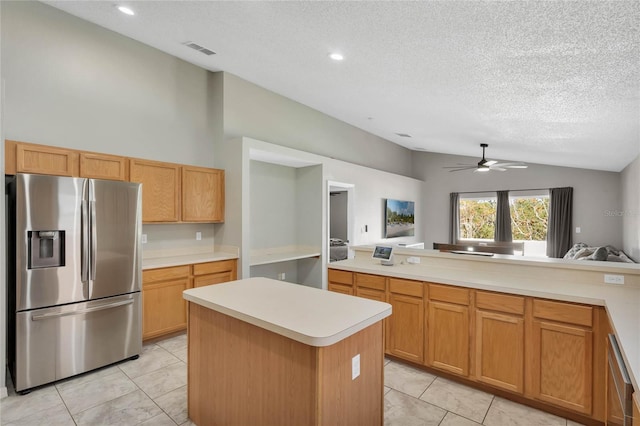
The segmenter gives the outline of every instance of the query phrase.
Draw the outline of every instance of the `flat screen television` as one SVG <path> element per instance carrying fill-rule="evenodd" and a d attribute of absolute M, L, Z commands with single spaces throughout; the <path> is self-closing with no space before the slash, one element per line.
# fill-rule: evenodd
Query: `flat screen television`
<path fill-rule="evenodd" d="M 385 220 L 385 238 L 390 238 L 414 236 L 415 234 L 415 224 L 414 220 L 415 202 L 411 201 L 405 201 L 390 199 L 386 199 L 385 204 L 386 209 Z"/>

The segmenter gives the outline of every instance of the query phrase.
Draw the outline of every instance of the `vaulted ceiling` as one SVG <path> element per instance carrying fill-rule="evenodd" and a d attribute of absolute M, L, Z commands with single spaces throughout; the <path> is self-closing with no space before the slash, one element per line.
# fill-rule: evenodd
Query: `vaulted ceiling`
<path fill-rule="evenodd" d="M 125 1 L 136 15 L 123 15 L 111 1 L 45 1 L 50 5 L 212 71 L 226 71 L 410 149 L 480 157 L 480 143 L 489 143 L 488 158 L 616 171 L 620 171 L 640 153 L 640 1 L 516 1 L 510 2 L 464 1 L 372 2 L 272 1 Z M 189 40 L 215 52 L 209 56 L 184 45 Z M 337 52 L 345 58 L 336 62 L 327 55 Z"/>

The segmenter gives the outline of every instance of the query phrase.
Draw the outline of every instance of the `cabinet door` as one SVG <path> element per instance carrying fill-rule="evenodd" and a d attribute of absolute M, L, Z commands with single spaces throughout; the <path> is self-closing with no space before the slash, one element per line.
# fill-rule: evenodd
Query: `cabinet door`
<path fill-rule="evenodd" d="M 187 306 L 185 301 L 182 296 L 182 292 L 189 287 L 189 278 L 181 279 L 143 285 L 143 339 L 147 339 L 160 336 L 169 333 L 186 329 L 187 323 Z"/>
<path fill-rule="evenodd" d="M 182 221 L 197 222 L 224 222 L 225 199 L 224 186 L 224 171 L 217 169 L 203 168 L 187 166 L 182 166 Z"/>
<path fill-rule="evenodd" d="M 133 159 L 130 162 L 130 181 L 142 183 L 143 211 L 142 209 L 143 222 L 177 222 L 180 218 L 179 200 L 180 184 L 180 165 Z"/>
<path fill-rule="evenodd" d="M 80 153 L 80 177 L 124 181 L 128 180 L 128 171 L 127 173 L 128 160 L 124 157 L 114 156 L 102 154 L 84 153 Z"/>
<path fill-rule="evenodd" d="M 193 275 L 197 276 L 204 275 L 218 275 L 228 277 L 227 281 L 237 280 L 237 259 L 229 259 L 231 260 L 226 260 L 194 264 L 193 267 Z"/>
<path fill-rule="evenodd" d="M 72 150 L 36 145 L 22 143 L 18 143 L 16 147 L 16 171 L 20 173 L 24 173 L 43 174 L 61 176 L 79 176 L 78 153 Z"/>
<path fill-rule="evenodd" d="M 422 298 L 393 293 L 390 293 L 388 303 L 392 304 L 392 315 L 387 318 L 387 353 L 394 355 L 407 360 L 419 363 L 423 363 L 424 337 L 424 303 Z"/>
<path fill-rule="evenodd" d="M 386 302 L 386 296 L 384 291 L 377 290 L 368 288 L 363 288 L 357 287 L 356 292 L 356 296 L 379 301 Z"/>
<path fill-rule="evenodd" d="M 427 365 L 467 377 L 469 373 L 469 307 L 443 302 L 430 301 L 428 307 L 429 311 L 428 318 L 428 339 L 427 344 L 428 350 Z"/>
<path fill-rule="evenodd" d="M 352 286 L 350 286 L 342 284 L 329 282 L 328 285 L 328 290 L 331 291 L 349 295 L 354 295 L 354 291 Z"/>
<path fill-rule="evenodd" d="M 476 315 L 476 345 L 475 349 L 476 363 L 476 380 L 513 392 L 523 394 L 524 362 L 524 319 L 518 316 L 477 310 Z"/>
<path fill-rule="evenodd" d="M 592 331 L 574 326 L 544 321 L 533 320 L 533 340 L 532 344 L 533 352 L 532 379 L 534 398 L 586 414 L 590 414 L 592 405 Z"/>

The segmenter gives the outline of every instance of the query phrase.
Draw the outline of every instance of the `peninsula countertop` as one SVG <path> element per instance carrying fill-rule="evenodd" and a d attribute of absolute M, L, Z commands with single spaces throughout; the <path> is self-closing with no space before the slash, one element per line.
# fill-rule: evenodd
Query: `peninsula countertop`
<path fill-rule="evenodd" d="M 326 291 L 301 285 L 259 277 L 185 290 L 182 295 L 186 300 L 311 346 L 320 347 L 332 345 L 350 336 L 391 315 L 391 305 L 385 303 Z"/>
<path fill-rule="evenodd" d="M 640 389 L 640 288 L 638 284 L 640 270 L 636 264 L 626 268 L 621 265 L 608 265 L 604 262 L 585 263 L 583 268 L 578 265 L 568 265 L 534 260 L 530 262 L 518 256 L 505 256 L 490 258 L 442 253 L 426 250 L 399 252 L 408 256 L 419 256 L 422 262 L 415 264 L 407 263 L 405 256 L 396 256 L 396 264 L 392 266 L 383 266 L 365 251 L 356 251 L 356 258 L 332 263 L 327 266 L 334 269 L 452 285 L 456 286 L 601 306 L 605 307 L 618 340 L 635 389 Z M 603 284 L 603 274 L 614 272 L 625 275 L 625 285 Z M 576 279 L 576 273 L 584 273 L 584 279 Z M 514 262 L 509 262 L 509 257 L 514 258 Z"/>

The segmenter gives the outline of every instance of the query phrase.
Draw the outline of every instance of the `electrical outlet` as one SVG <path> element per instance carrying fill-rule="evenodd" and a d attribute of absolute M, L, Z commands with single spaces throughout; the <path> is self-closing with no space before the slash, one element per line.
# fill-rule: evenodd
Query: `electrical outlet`
<path fill-rule="evenodd" d="M 146 244 L 147 242 L 147 234 L 142 234 L 141 237 L 141 242 L 142 244 Z"/>
<path fill-rule="evenodd" d="M 358 354 L 352 358 L 352 380 L 355 380 L 360 374 L 360 354 Z"/>
<path fill-rule="evenodd" d="M 581 229 L 580 227 L 576 227 L 575 231 L 577 234 L 581 233 Z"/>
<path fill-rule="evenodd" d="M 624 285 L 624 275 L 619 275 L 605 274 L 604 277 L 604 282 L 610 284 Z"/>
<path fill-rule="evenodd" d="M 285 280 L 286 274 L 283 272 L 279 273 L 278 274 L 278 280 Z"/>
<path fill-rule="evenodd" d="M 202 233 L 198 231 L 197 233 L 196 231 L 196 240 L 198 241 L 202 240 Z"/>

